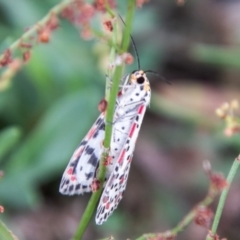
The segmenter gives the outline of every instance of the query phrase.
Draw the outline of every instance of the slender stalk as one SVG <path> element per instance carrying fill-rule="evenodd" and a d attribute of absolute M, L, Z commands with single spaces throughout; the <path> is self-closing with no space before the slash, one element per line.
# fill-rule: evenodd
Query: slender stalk
<path fill-rule="evenodd" d="M 188 226 L 197 215 L 198 213 L 199 212 L 195 210 L 197 209 L 204 206 L 209 206 L 214 200 L 218 194 L 218 192 L 216 191 L 212 191 L 211 188 L 212 186 L 210 185 L 208 192 L 208 193 L 205 198 L 201 201 L 177 224 L 177 226 L 167 231 L 160 233 L 153 233 L 145 234 L 137 238 L 136 240 L 145 240 L 153 238 L 168 238 L 176 236 L 179 232 L 183 231 L 186 226 Z"/>
<path fill-rule="evenodd" d="M 219 201 L 216 213 L 214 219 L 211 231 L 211 236 L 207 236 L 206 239 L 207 240 L 213 240 L 214 238 L 210 237 L 215 235 L 222 213 L 226 200 L 228 193 L 230 187 L 234 177 L 240 164 L 240 154 L 235 160 L 229 172 L 227 179 L 228 186 L 222 192 Z"/>
<path fill-rule="evenodd" d="M 109 100 L 107 108 L 106 117 L 105 137 L 104 142 L 104 149 L 107 149 L 103 153 L 100 162 L 98 177 L 101 183 L 100 189 L 96 192 L 92 194 L 86 209 L 79 224 L 74 237 L 73 236 L 73 240 L 81 240 L 86 228 L 90 221 L 102 191 L 102 185 L 105 178 L 106 168 L 102 163 L 103 163 L 108 155 L 108 151 L 110 147 L 112 132 L 112 125 L 115 106 L 115 102 L 116 100 L 123 69 L 123 65 L 119 65 L 121 66 L 116 66 L 113 78 L 113 83 L 110 92 Z M 135 0 L 129 0 L 128 3 L 127 13 L 126 28 L 124 32 L 122 43 L 122 47 L 121 48 L 123 52 L 127 51 L 130 41 L 130 31 L 132 23 L 133 14 L 135 6 Z"/>
<path fill-rule="evenodd" d="M 52 15 L 53 14 L 57 15 L 61 13 L 64 8 L 65 8 L 73 2 L 76 0 L 65 0 L 56 5 L 51 9 L 50 10 L 47 15 L 38 22 L 33 26 L 26 31 L 22 36 L 10 45 L 8 49 L 10 49 L 11 52 L 15 50 L 19 47 L 22 40 L 28 39 L 32 36 L 38 32 L 38 30 L 48 22 Z M 0 55 L 0 62 L 4 57 L 4 53 Z"/>

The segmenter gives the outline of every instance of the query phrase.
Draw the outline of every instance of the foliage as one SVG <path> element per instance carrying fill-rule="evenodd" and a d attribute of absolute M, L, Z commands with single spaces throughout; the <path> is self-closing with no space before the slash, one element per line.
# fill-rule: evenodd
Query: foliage
<path fill-rule="evenodd" d="M 172 80 L 172 86 L 166 85 L 156 77 L 151 76 L 153 94 L 151 106 L 145 120 L 143 130 L 136 148 L 136 155 L 132 168 L 133 176 L 128 182 L 139 182 L 140 188 L 139 192 L 137 185 L 129 186 L 124 198 L 127 204 L 122 203 L 106 225 L 96 229 L 90 224 L 93 234 L 106 236 L 108 233 L 123 238 L 130 235 L 142 236 L 137 239 L 164 239 L 175 236 L 194 219 L 206 221 L 197 224 L 208 230 L 211 226 L 206 226 L 213 213 L 207 207 L 205 211 L 198 211 L 192 207 L 202 199 L 207 188 L 200 161 L 208 157 L 215 167 L 227 173 L 233 161 L 233 165 L 228 180 L 229 185 L 236 172 L 239 162 L 237 157 L 239 150 L 239 119 L 227 112 L 225 136 L 218 131 L 222 128 L 214 115 L 214 109 L 226 98 L 232 98 L 239 93 L 227 88 L 228 80 L 224 81 L 225 74 L 219 75 L 223 71 L 237 71 L 239 65 L 237 45 L 230 49 L 222 45 L 195 42 L 199 28 L 190 21 L 186 24 L 181 17 L 185 14 L 189 17 L 193 11 L 188 9 L 202 9 L 198 2 L 170 1 L 152 1 L 154 5 L 143 5 L 142 9 L 137 9 L 134 19 L 127 22 L 127 26 L 132 25 L 132 34 L 138 48 L 142 69 L 163 70 L 164 77 Z M 58 192 L 58 186 L 62 172 L 71 154 L 98 114 L 97 105 L 104 95 L 105 75 L 108 71 L 107 59 L 112 52 L 119 53 L 127 50 L 129 41 L 123 47 L 108 34 L 99 23 L 110 17 L 114 9 L 124 17 L 128 14 L 126 8 L 128 1 L 117 1 L 117 8 L 110 6 L 108 11 L 90 20 L 93 39 L 88 39 L 89 29 L 65 20 L 70 16 L 65 13 L 65 18 L 50 14 L 49 8 L 58 15 L 65 7 L 71 4 L 70 0 L 60 2 L 55 0 L 38 2 L 27 0 L 20 3 L 9 1 L 2 1 L 1 12 L 0 36 L 2 40 L 0 44 L 1 55 L 0 102 L 0 162 L 4 175 L 0 183 L 0 204 L 5 207 L 4 220 L 14 231 L 17 225 L 13 223 L 14 216 L 36 209 L 47 201 L 63 201 Z M 216 231 L 223 206 L 228 206 L 225 201 L 230 185 L 224 191 L 220 203 L 220 210 L 208 239 L 218 238 Z M 212 184 L 215 180 L 210 176 L 218 176 L 219 183 L 225 183 L 224 177 L 208 170 L 207 174 Z M 64 199 L 66 205 L 60 203 L 56 216 L 66 207 L 72 205 L 74 199 Z M 122 26 L 117 33 L 119 38 L 123 31 L 123 39 L 129 37 L 130 28 Z M 6 234 L 6 239 L 13 238 L 5 226 L 1 225 L 0 234 Z M 177 225 L 173 230 L 160 233 L 158 222 L 166 228 Z M 207 37 L 212 20 L 204 15 L 202 19 L 206 20 Z M 204 206 L 209 206 L 222 189 L 221 187 L 212 198 Z M 33 39 L 29 38 L 27 27 L 32 26 Z M 136 60 L 133 66 L 126 66 L 126 73 L 136 68 Z M 113 79 L 119 81 L 119 76 L 123 74 L 121 68 Z M 176 12 L 180 13 L 176 22 L 171 18 Z M 203 24 L 202 20 L 196 19 L 201 13 L 194 15 L 196 22 Z M 200 82 L 199 79 L 205 79 L 209 73 L 209 82 Z M 238 80 L 233 79 L 232 84 L 238 87 Z M 213 77 L 216 91 L 210 85 Z M 58 229 L 67 228 L 67 224 L 61 224 Z M 213 98 L 217 91 L 222 98 Z M 5 50 L 12 46 L 13 54 Z M 176 224 L 183 215 L 188 217 Z M 97 238 L 87 232 L 89 239 Z M 86 225 L 80 235 L 76 235 L 75 240 L 81 237 Z M 182 67 L 187 73 L 177 72 Z M 159 232 L 146 235 L 142 232 Z M 144 168 L 140 163 L 145 157 Z M 192 189 L 197 189 L 196 194 L 192 194 Z M 185 40 L 181 32 L 187 33 Z M 150 184 L 145 187 L 144 182 Z M 183 235 L 184 240 L 188 235 Z"/>

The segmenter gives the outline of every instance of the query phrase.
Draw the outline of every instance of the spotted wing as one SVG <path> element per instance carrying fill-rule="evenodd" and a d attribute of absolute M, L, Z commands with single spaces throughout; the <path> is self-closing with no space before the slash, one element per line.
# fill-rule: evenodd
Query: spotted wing
<path fill-rule="evenodd" d="M 146 104 L 141 104 L 138 108 L 137 113 L 132 122 L 126 138 L 125 139 L 124 145 L 117 157 L 117 159 L 115 163 L 114 168 L 108 180 L 104 189 L 99 203 L 95 220 L 97 224 L 102 224 L 112 213 L 117 207 L 119 203 L 123 196 L 124 191 L 126 187 L 129 172 L 133 153 L 141 124 L 146 110 Z M 114 153 L 110 153 L 114 156 L 115 158 Z M 114 146 L 115 142 L 111 144 Z"/>
<path fill-rule="evenodd" d="M 104 141 L 105 129 L 104 114 L 102 113 L 98 118 L 89 131 L 78 147 L 74 152 L 63 174 L 59 189 L 60 193 L 67 195 L 82 194 L 85 192 L 91 192 L 91 184 L 93 179 L 96 175 L 96 172 L 103 149 L 102 145 L 103 139 Z"/>

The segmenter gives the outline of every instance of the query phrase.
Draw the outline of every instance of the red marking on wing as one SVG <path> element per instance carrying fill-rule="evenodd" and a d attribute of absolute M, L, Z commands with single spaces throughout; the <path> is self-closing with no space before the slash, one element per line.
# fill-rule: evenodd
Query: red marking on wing
<path fill-rule="evenodd" d="M 92 128 L 88 133 L 87 135 L 87 139 L 91 139 L 96 130 L 96 128 Z"/>
<path fill-rule="evenodd" d="M 123 160 L 126 150 L 125 152 L 125 148 L 121 153 L 121 154 L 118 161 L 119 164 L 122 165 Z"/>
<path fill-rule="evenodd" d="M 125 178 L 124 174 L 120 179 L 120 184 L 122 184 L 124 182 Z"/>
<path fill-rule="evenodd" d="M 111 186 L 115 178 L 115 175 L 113 174 L 111 174 L 111 176 L 107 183 L 108 186 Z"/>
<path fill-rule="evenodd" d="M 77 180 L 76 179 L 76 176 L 74 175 L 72 176 L 71 176 L 70 180 L 73 181 Z"/>
<path fill-rule="evenodd" d="M 72 175 L 73 171 L 73 168 L 69 168 L 67 172 L 69 175 Z"/>
<path fill-rule="evenodd" d="M 145 107 L 144 105 L 141 105 L 138 110 L 138 114 L 141 114 L 143 111 Z"/>
<path fill-rule="evenodd" d="M 110 205 L 110 202 L 107 202 L 106 207 L 104 208 L 109 209 Z"/>
<path fill-rule="evenodd" d="M 131 138 L 134 132 L 136 127 L 136 123 L 134 123 L 131 128 L 130 130 L 129 137 Z"/>
<path fill-rule="evenodd" d="M 103 203 L 107 203 L 107 202 L 109 199 L 109 197 L 104 196 L 103 201 Z"/>
<path fill-rule="evenodd" d="M 84 149 L 84 147 L 80 147 L 74 154 L 74 158 L 79 158 L 82 153 Z"/>
<path fill-rule="evenodd" d="M 122 196 L 122 193 L 119 193 L 115 200 L 115 203 L 117 203 L 119 198 L 123 197 Z"/>

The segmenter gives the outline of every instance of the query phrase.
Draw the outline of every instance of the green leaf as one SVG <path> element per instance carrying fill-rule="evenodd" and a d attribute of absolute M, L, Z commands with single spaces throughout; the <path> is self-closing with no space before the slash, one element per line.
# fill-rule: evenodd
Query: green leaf
<path fill-rule="evenodd" d="M 19 140 L 22 134 L 20 128 L 16 127 L 11 127 L 4 129 L 0 134 L 0 163 L 2 160 L 4 155 L 10 151 L 15 145 Z"/>

